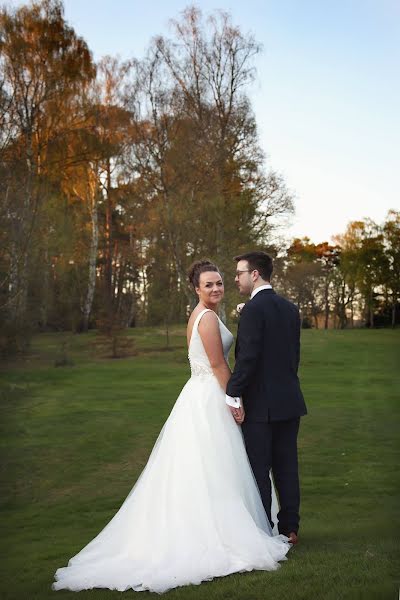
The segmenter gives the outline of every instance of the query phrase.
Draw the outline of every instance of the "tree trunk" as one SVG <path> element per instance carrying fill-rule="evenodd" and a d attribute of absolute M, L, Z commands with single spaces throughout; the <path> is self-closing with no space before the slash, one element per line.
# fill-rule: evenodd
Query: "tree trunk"
<path fill-rule="evenodd" d="M 329 321 L 329 311 L 330 313 L 329 306 L 329 283 L 327 282 L 325 286 L 325 312 L 324 329 L 328 329 Z"/>
<path fill-rule="evenodd" d="M 14 240 L 10 245 L 11 252 L 10 253 L 10 269 L 9 278 L 10 280 L 8 298 L 8 314 L 10 321 L 15 321 L 17 312 L 18 286 L 18 255 L 17 246 Z"/>
<path fill-rule="evenodd" d="M 90 218 L 91 216 L 91 241 L 89 253 L 89 271 L 87 292 L 85 301 L 83 307 L 83 319 L 82 330 L 87 333 L 88 330 L 89 322 L 95 290 L 96 282 L 96 268 L 97 260 L 98 242 L 99 234 L 98 227 L 97 194 L 95 190 L 91 195 Z"/>
<path fill-rule="evenodd" d="M 126 325 L 127 328 L 131 327 L 135 319 L 136 300 L 134 290 L 134 287 L 131 294 L 131 302 L 130 307 L 127 318 Z"/>
<path fill-rule="evenodd" d="M 28 173 L 27 178 L 25 194 L 23 204 L 22 215 L 20 215 L 20 224 L 18 228 L 18 238 L 17 243 L 19 244 L 20 256 L 18 272 L 18 292 L 16 321 L 17 327 L 23 327 L 27 316 L 28 283 L 29 277 L 29 261 L 30 251 L 29 240 L 27 234 L 30 227 L 30 218 L 33 221 L 35 214 L 33 203 L 33 185 L 34 169 L 32 132 L 30 131 L 27 136 L 27 152 L 26 164 Z"/>
<path fill-rule="evenodd" d="M 8 305 L 9 320 L 14 323 L 17 328 L 23 325 L 26 316 L 27 306 L 28 267 L 26 252 L 19 256 L 18 255 L 17 245 L 13 243 L 14 252 L 12 252 L 10 263 L 10 287 Z"/>
<path fill-rule="evenodd" d="M 127 262 L 123 259 L 122 255 L 115 251 L 114 255 L 116 258 L 116 262 L 119 264 L 118 271 L 115 265 L 115 276 L 113 286 L 113 290 L 117 289 L 116 304 L 116 313 L 118 317 L 118 322 L 122 324 L 124 321 L 123 316 L 124 308 L 124 287 L 127 268 Z"/>
<path fill-rule="evenodd" d="M 105 263 L 104 267 L 105 289 L 105 305 L 107 316 L 111 324 L 112 319 L 113 307 L 112 266 L 112 204 L 111 193 L 112 195 L 111 186 L 111 169 L 110 160 L 108 160 L 106 169 L 107 181 L 106 196 L 105 233 Z"/>
<path fill-rule="evenodd" d="M 371 288 L 369 303 L 369 309 L 370 327 L 373 328 L 374 326 L 374 316 L 373 297 L 373 291 Z"/>
<path fill-rule="evenodd" d="M 43 270 L 42 290 L 41 291 L 42 294 L 40 310 L 41 326 L 42 329 L 46 329 L 48 320 L 48 306 L 49 284 L 49 261 L 47 240 L 45 240 L 46 246 L 44 253 Z"/>
<path fill-rule="evenodd" d="M 163 190 L 162 199 L 163 197 L 164 219 L 164 225 L 168 238 L 170 249 L 174 262 L 174 268 L 179 277 L 182 282 L 186 282 L 187 278 L 187 275 L 183 266 L 182 254 L 185 250 L 184 248 L 180 248 L 177 237 L 177 228 L 173 216 L 173 210 L 171 206 L 169 189 L 165 181 L 163 170 L 164 166 L 161 166 L 160 179 Z M 183 291 L 187 300 L 188 304 L 190 304 L 190 294 L 187 286 L 183 284 Z"/>
<path fill-rule="evenodd" d="M 16 324 L 18 328 L 23 328 L 27 317 L 27 310 L 28 288 L 28 273 L 29 269 L 28 262 L 28 253 L 24 250 L 23 254 L 21 258 L 19 271 L 18 276 L 18 289 L 16 317 Z"/>
<path fill-rule="evenodd" d="M 28 175 L 23 203 L 21 210 L 15 222 L 14 250 L 14 255 L 11 259 L 13 263 L 11 267 L 11 284 L 14 288 L 14 293 L 11 293 L 11 311 L 13 320 L 17 329 L 23 329 L 27 314 L 27 308 L 29 269 L 29 253 L 30 249 L 29 245 L 30 237 L 28 234 L 30 227 L 30 219 L 33 212 L 32 201 L 32 162 L 31 157 L 32 153 L 31 150 L 27 152 L 28 156 L 27 161 Z"/>
<path fill-rule="evenodd" d="M 126 327 L 127 328 L 131 327 L 135 319 L 136 302 L 135 291 L 135 282 L 131 280 L 129 286 L 131 291 L 130 298 L 130 303 L 129 310 L 127 310 Z M 134 265 L 135 261 L 135 246 L 134 241 L 135 239 L 133 234 L 132 227 L 129 232 L 129 245 L 131 257 L 131 265 Z M 143 288 L 145 287 L 143 284 Z"/>
<path fill-rule="evenodd" d="M 166 341 L 166 348 L 169 349 L 169 340 L 170 342 L 169 335 L 169 322 L 168 315 L 165 319 L 165 323 Z"/>

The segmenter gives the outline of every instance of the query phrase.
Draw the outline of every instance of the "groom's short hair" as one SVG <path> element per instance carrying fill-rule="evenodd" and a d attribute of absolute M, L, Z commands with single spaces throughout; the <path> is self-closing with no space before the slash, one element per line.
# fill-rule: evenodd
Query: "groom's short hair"
<path fill-rule="evenodd" d="M 234 257 L 237 262 L 244 260 L 248 262 L 250 271 L 257 270 L 262 278 L 262 279 L 266 281 L 270 281 L 273 269 L 273 262 L 271 256 L 266 253 L 262 251 L 255 251 L 242 254 Z"/>

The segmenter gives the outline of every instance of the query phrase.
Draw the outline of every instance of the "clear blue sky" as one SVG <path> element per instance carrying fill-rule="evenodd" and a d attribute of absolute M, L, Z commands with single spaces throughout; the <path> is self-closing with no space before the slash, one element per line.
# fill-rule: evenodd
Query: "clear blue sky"
<path fill-rule="evenodd" d="M 296 216 L 286 235 L 309 235 L 316 243 L 343 231 L 348 221 L 369 217 L 381 222 L 389 208 L 400 208 L 400 0 L 204 0 L 196 3 L 205 13 L 221 8 L 230 12 L 234 21 L 244 32 L 251 31 L 263 46 L 263 54 L 256 60 L 257 80 L 249 91 L 257 119 L 261 144 L 267 155 L 269 165 L 283 174 L 289 187 L 296 194 Z M 168 20 L 176 17 L 190 3 L 182 0 L 64 0 L 66 18 L 79 34 L 85 38 L 97 59 L 106 54 L 119 55 L 123 58 L 142 56 L 152 36 L 169 33 Z M 15 0 L 7 4 L 21 4 Z"/>

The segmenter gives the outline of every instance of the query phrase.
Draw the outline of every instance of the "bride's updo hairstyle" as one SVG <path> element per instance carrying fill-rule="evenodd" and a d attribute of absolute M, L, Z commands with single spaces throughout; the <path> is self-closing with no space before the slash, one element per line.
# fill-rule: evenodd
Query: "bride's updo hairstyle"
<path fill-rule="evenodd" d="M 201 260 L 199 261 L 195 261 L 190 267 L 188 271 L 188 277 L 191 284 L 194 290 L 199 287 L 200 277 L 201 273 L 208 272 L 215 272 L 219 273 L 219 270 L 217 266 L 211 262 L 207 260 Z"/>

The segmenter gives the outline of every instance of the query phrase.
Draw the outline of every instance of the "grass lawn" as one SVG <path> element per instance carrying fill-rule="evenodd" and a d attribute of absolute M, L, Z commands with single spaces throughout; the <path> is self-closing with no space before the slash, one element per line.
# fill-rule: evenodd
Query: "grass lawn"
<path fill-rule="evenodd" d="M 94 333 L 66 338 L 74 366 L 59 368 L 52 366 L 65 336 L 61 334 L 43 334 L 34 339 L 31 354 L 25 362 L 9 365 L 1 373 L 1 517 L 3 558 L 0 562 L 0 596 L 1 600 L 76 598 L 75 592 L 51 592 L 54 571 L 75 554 L 102 529 L 126 497 L 145 464 L 153 444 L 188 375 L 184 328 L 176 328 L 172 333 L 170 350 L 165 352 L 163 332 L 155 329 L 138 329 L 131 332 L 139 352 L 135 357 L 116 360 L 94 358 L 91 349 Z M 300 542 L 278 572 L 237 574 L 195 586 L 180 588 L 167 593 L 168 599 L 313 600 L 398 599 L 399 565 L 399 447 L 400 331 L 325 331 L 305 330 L 302 335 L 301 379 L 310 414 L 302 420 L 299 440 L 302 494 Z M 79 593 L 82 598 L 102 600 L 121 597 L 119 592 L 98 589 Z M 128 590 L 122 598 L 138 598 L 137 593 Z M 159 597 L 144 591 L 143 597 Z"/>

